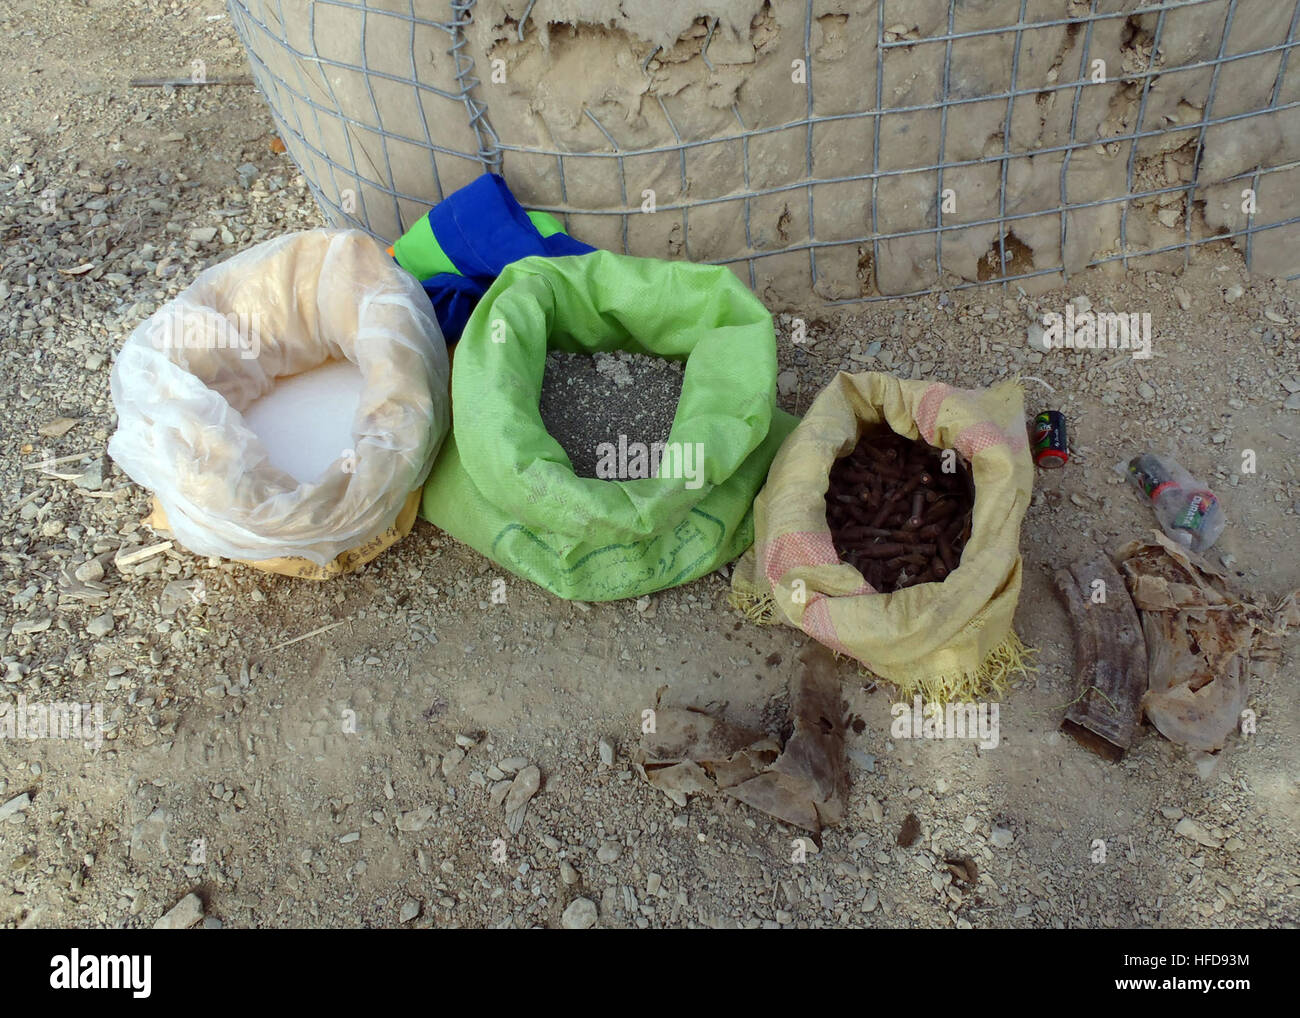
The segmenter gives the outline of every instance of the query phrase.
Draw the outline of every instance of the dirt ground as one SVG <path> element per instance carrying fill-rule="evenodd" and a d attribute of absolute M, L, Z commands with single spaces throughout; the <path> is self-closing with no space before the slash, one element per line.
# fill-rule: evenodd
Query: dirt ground
<path fill-rule="evenodd" d="M 148 926 L 194 890 L 209 926 L 556 926 L 577 898 L 595 903 L 598 926 L 1277 927 L 1300 923 L 1300 688 L 1293 634 L 1274 679 L 1250 691 L 1258 734 L 1234 736 L 1219 757 L 1196 760 L 1149 728 L 1120 765 L 1107 764 L 1056 731 L 1073 689 L 1070 623 L 1051 588 L 1051 572 L 1099 542 L 1109 548 L 1150 531 L 1153 516 L 1111 467 L 1144 448 L 1169 449 L 1221 494 L 1229 524 L 1212 555 L 1257 599 L 1300 589 L 1300 414 L 1283 406 L 1300 386 L 1300 294 L 1295 285 L 1248 279 L 1232 250 L 1203 248 L 1182 276 L 1090 273 L 1035 299 L 993 289 L 806 313 L 808 342 L 792 342 L 793 317 L 778 315 L 782 406 L 800 412 L 837 369 L 880 369 L 972 387 L 1021 373 L 1031 412 L 1052 405 L 1068 415 L 1075 445 L 1069 467 L 1039 476 L 1021 538 L 1026 577 L 1015 627 L 1038 652 L 1035 670 L 1001 704 L 999 746 L 890 739 L 891 692 L 841 663 L 846 699 L 866 726 L 850 738 L 852 788 L 846 821 L 803 861 L 794 861 L 797 832 L 729 800 L 694 799 L 683 809 L 641 781 L 629 764 L 641 713 L 667 685 L 666 701 L 707 705 L 761 726 L 778 721 L 805 636 L 786 627 L 753 627 L 727 606 L 728 581 L 720 574 L 636 603 L 566 604 L 424 525 L 359 573 L 317 586 L 171 550 L 120 570 L 115 553 L 157 541 L 141 524 L 149 498 L 110 463 L 93 472 L 115 423 L 108 382 L 113 355 L 130 329 L 209 264 L 266 237 L 320 223 L 295 167 L 272 149 L 272 119 L 253 88 L 131 89 L 134 74 L 185 74 L 197 54 L 211 76 L 245 70 L 219 0 L 188 4 L 107 0 L 50 6 L 21 0 L 0 16 L 0 382 L 4 411 L 0 629 L 4 701 L 102 703 L 108 735 L 94 753 L 77 742 L 0 740 L 0 923 L 6 926 Z M 1099 308 L 1151 313 L 1154 356 L 1031 350 L 1025 336 L 1033 317 L 1082 296 Z M 527 763 L 541 768 L 541 786 L 515 834 L 492 787 Z M 895 839 L 908 813 L 920 819 L 920 837 L 905 849 Z M 955 882 L 946 858 L 974 859 L 975 881 Z M 506 603 L 492 603 L 492 580 L 505 576 Z M 1242 473 L 1243 451 L 1254 450 L 1257 472 Z"/>

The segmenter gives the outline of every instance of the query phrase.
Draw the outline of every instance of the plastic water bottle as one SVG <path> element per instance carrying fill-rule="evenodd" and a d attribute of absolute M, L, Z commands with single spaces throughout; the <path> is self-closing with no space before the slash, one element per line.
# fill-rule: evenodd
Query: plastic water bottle
<path fill-rule="evenodd" d="M 1151 502 L 1161 527 L 1170 538 L 1193 552 L 1203 552 L 1217 540 L 1225 525 L 1225 519 L 1217 497 L 1197 481 L 1175 460 L 1152 453 L 1147 453 L 1130 460 L 1126 475 Z"/>

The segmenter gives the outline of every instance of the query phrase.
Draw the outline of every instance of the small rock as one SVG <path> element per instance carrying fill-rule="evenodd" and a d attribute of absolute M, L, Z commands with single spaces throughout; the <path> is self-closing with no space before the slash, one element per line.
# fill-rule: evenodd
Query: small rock
<path fill-rule="evenodd" d="M 505 798 L 504 806 L 507 814 L 513 813 L 528 802 L 536 793 L 540 786 L 540 770 L 535 766 L 527 766 L 518 772 L 510 786 Z"/>
<path fill-rule="evenodd" d="M 25 811 L 30 805 L 30 795 L 27 793 L 24 793 L 12 798 L 0 806 L 0 823 L 2 823 L 17 813 Z"/>
<path fill-rule="evenodd" d="M 1036 351 L 1045 351 L 1048 349 L 1045 330 L 1040 322 L 1036 321 L 1029 326 L 1027 336 L 1028 344 L 1030 348 Z"/>
<path fill-rule="evenodd" d="M 465 751 L 459 747 L 455 747 L 448 752 L 443 758 L 441 764 L 441 769 L 444 777 L 449 777 L 465 758 Z"/>
<path fill-rule="evenodd" d="M 777 386 L 778 392 L 782 395 L 789 395 L 794 393 L 798 387 L 798 377 L 796 372 L 792 370 L 786 370 L 779 373 L 777 377 Z"/>
<path fill-rule="evenodd" d="M 75 578 L 83 583 L 101 580 L 105 573 L 103 565 L 99 558 L 95 557 L 90 559 L 78 566 L 74 572 Z"/>
<path fill-rule="evenodd" d="M 186 929 L 203 919 L 204 915 L 204 910 L 202 901 L 197 894 L 192 892 L 184 897 L 165 914 L 154 923 L 153 929 Z"/>
<path fill-rule="evenodd" d="M 598 861 L 605 864 L 609 864 L 615 861 L 622 855 L 623 847 L 618 843 L 610 841 L 604 841 L 597 851 L 597 857 Z"/>
<path fill-rule="evenodd" d="M 606 739 L 601 739 L 598 744 L 598 750 L 600 761 L 604 766 L 609 767 L 613 765 L 614 761 L 614 751 L 612 746 Z"/>
<path fill-rule="evenodd" d="M 1013 842 L 1014 837 L 1011 831 L 1004 827 L 994 827 L 991 832 L 989 841 L 995 848 L 1004 849 L 1010 847 Z"/>
<path fill-rule="evenodd" d="M 404 924 L 413 920 L 419 915 L 421 906 L 417 900 L 413 899 L 407 899 L 401 907 L 399 914 L 399 921 Z"/>
<path fill-rule="evenodd" d="M 528 766 L 529 762 L 527 758 L 523 757 L 512 757 L 500 761 L 497 765 L 500 770 L 506 774 L 513 775 L 522 769 Z"/>
<path fill-rule="evenodd" d="M 433 818 L 436 814 L 436 809 L 432 806 L 425 806 L 402 814 L 396 821 L 396 826 L 399 831 L 406 832 L 417 832 L 423 829 Z"/>
<path fill-rule="evenodd" d="M 1187 290 L 1180 286 L 1175 286 L 1172 292 L 1181 310 L 1186 311 L 1190 310 L 1192 303 L 1190 295 Z"/>
<path fill-rule="evenodd" d="M 581 877 L 574 866 L 566 860 L 562 860 L 559 867 L 561 879 L 565 884 L 571 886 L 576 884 Z"/>
<path fill-rule="evenodd" d="M 865 913 L 873 912 L 877 908 L 879 901 L 877 891 L 873 888 L 867 891 L 862 903 L 862 908 Z"/>
<path fill-rule="evenodd" d="M 99 638 L 106 636 L 113 631 L 115 621 L 111 612 L 106 612 L 87 623 L 86 631 L 88 635 L 92 637 Z"/>
<path fill-rule="evenodd" d="M 171 617 L 182 607 L 193 602 L 191 591 L 194 585 L 194 581 L 173 580 L 166 584 L 159 598 L 159 614 L 163 617 Z"/>
<path fill-rule="evenodd" d="M 40 427 L 37 432 L 43 437 L 58 438 L 63 436 L 77 423 L 77 419 L 65 417 L 57 417 Z"/>
<path fill-rule="evenodd" d="M 561 920 L 561 924 L 564 929 L 588 929 L 594 926 L 598 917 L 597 906 L 588 898 L 577 898 L 564 910 Z"/>
<path fill-rule="evenodd" d="M 85 470 L 73 479 L 73 483 L 78 487 L 88 491 L 100 491 L 103 486 L 103 479 L 104 463 L 102 458 L 94 460 Z"/>
<path fill-rule="evenodd" d="M 217 228 L 209 226 L 192 229 L 189 234 L 189 239 L 197 243 L 203 244 L 210 243 L 217 235 Z"/>
<path fill-rule="evenodd" d="M 850 749 L 847 754 L 850 760 L 869 773 L 874 773 L 875 769 L 876 759 L 874 755 L 866 753 L 857 749 Z"/>
<path fill-rule="evenodd" d="M 1241 284 L 1233 284 L 1225 290 L 1223 296 L 1225 303 L 1233 303 L 1243 295 L 1244 289 Z"/>
<path fill-rule="evenodd" d="M 1174 827 L 1174 833 L 1179 836 L 1185 837 L 1195 841 L 1202 846 L 1210 848 L 1218 848 L 1222 844 L 1221 840 L 1212 836 L 1198 823 L 1189 817 L 1185 817 Z"/>

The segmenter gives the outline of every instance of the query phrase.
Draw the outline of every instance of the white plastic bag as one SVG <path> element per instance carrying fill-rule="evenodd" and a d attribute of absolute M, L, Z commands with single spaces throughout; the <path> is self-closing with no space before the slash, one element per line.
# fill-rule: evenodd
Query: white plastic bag
<path fill-rule="evenodd" d="M 391 544 L 394 524 L 408 528 L 415 513 L 404 511 L 428 474 L 449 426 L 448 354 L 433 308 L 418 282 L 393 262 L 379 244 L 360 231 L 312 230 L 267 241 L 203 272 L 188 289 L 133 331 L 114 363 L 110 388 L 120 422 L 107 450 L 133 480 L 154 492 L 175 538 L 194 553 L 258 562 L 287 557 L 329 567 L 342 555 L 345 563 L 329 572 L 345 571 Z M 319 367 L 332 359 L 351 361 L 362 374 L 362 391 L 352 424 L 353 446 L 315 480 L 303 484 L 275 466 L 241 414 L 283 378 Z M 373 554 L 347 555 L 359 548 L 373 549 Z"/>

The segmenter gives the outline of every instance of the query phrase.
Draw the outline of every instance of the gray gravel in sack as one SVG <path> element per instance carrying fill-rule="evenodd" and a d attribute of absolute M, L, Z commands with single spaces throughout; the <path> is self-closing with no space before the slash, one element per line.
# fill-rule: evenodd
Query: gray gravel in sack
<path fill-rule="evenodd" d="M 560 443 L 572 462 L 576 475 L 595 478 L 600 443 L 611 443 L 617 450 L 621 434 L 630 443 L 650 444 L 667 440 L 680 398 L 684 369 L 683 363 L 653 356 L 623 352 L 590 355 L 553 351 L 548 354 L 540 401 L 541 418 L 549 433 Z"/>

